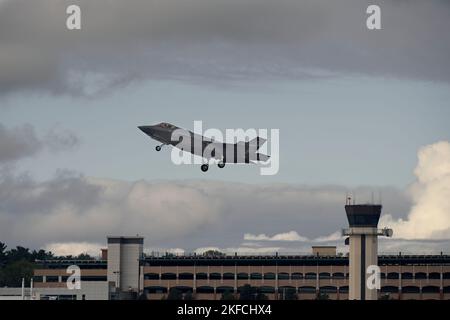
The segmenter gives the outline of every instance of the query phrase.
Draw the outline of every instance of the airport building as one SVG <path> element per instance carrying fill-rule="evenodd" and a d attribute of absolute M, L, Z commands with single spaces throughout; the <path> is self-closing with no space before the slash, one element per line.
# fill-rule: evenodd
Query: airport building
<path fill-rule="evenodd" d="M 72 299 L 83 300 L 132 299 L 163 299 L 176 292 L 176 298 L 211 300 L 218 300 L 224 297 L 239 299 L 241 295 L 247 298 L 257 297 L 277 300 L 290 299 L 310 300 L 314 299 L 355 300 L 393 299 L 398 300 L 450 300 L 450 255 L 378 255 L 378 236 L 392 236 L 392 229 L 377 229 L 381 205 L 360 205 L 350 204 L 350 198 L 345 208 L 350 227 L 342 232 L 348 236 L 349 254 L 337 253 L 335 246 L 315 246 L 309 255 L 259 255 L 251 256 L 215 254 L 211 255 L 178 255 L 167 254 L 163 256 L 143 254 L 144 240 L 141 236 L 129 237 L 111 236 L 107 238 L 107 248 L 103 249 L 101 260 L 64 260 L 36 261 L 32 288 L 0 288 L 0 299 Z M 367 266 L 379 266 L 380 288 L 369 288 L 366 284 L 369 279 Z"/>
<path fill-rule="evenodd" d="M 196 299 L 221 299 L 225 292 L 238 296 L 246 285 L 253 286 L 270 299 L 315 299 L 319 296 L 337 300 L 349 300 L 349 257 L 336 253 L 336 247 L 314 247 L 314 254 L 297 256 L 272 255 L 268 256 L 203 256 L 199 255 L 183 256 L 166 255 L 162 257 L 142 255 L 143 238 L 109 237 L 107 257 L 103 260 L 87 261 L 41 261 L 39 268 L 35 270 L 34 291 L 40 298 L 77 299 L 135 299 L 141 292 L 149 299 L 161 299 L 167 296 L 171 288 L 175 288 L 183 295 L 190 294 Z M 378 264 L 381 270 L 381 287 L 377 293 L 379 298 L 406 300 L 410 299 L 423 300 L 450 300 L 450 255 L 410 256 L 412 255 L 400 255 L 378 256 Z M 81 289 L 68 291 L 66 282 L 68 278 L 67 268 L 72 265 L 80 266 L 81 273 Z"/>

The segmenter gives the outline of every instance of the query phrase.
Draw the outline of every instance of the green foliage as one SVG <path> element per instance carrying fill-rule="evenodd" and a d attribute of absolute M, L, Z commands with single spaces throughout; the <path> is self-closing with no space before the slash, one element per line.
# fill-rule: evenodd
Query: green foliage
<path fill-rule="evenodd" d="M 8 286 L 9 287 L 14 287 L 21 286 L 22 280 L 24 277 L 26 286 L 30 284 L 30 280 L 33 275 L 33 270 L 36 265 L 35 260 L 42 260 L 55 259 L 55 258 L 52 252 L 48 252 L 42 249 L 37 251 L 35 250 L 31 251 L 27 248 L 20 246 L 7 250 L 7 247 L 5 243 L 0 242 L 0 287 Z"/>
<path fill-rule="evenodd" d="M 175 288 L 170 288 L 167 298 L 167 300 L 182 300 L 182 293 L 178 290 Z"/>
<path fill-rule="evenodd" d="M 221 295 L 221 300 L 226 301 L 231 301 L 236 300 L 236 298 L 234 294 L 227 290 L 228 291 L 223 292 L 222 297 Z"/>
<path fill-rule="evenodd" d="M 34 269 L 33 263 L 25 260 L 21 260 L 17 261 L 13 261 L 2 268 L 0 278 L 0 282 L 1 286 L 16 287 L 20 287 L 22 282 L 22 278 L 25 278 L 25 284 L 28 285 L 30 284 L 30 280 L 33 275 L 33 267 Z"/>
<path fill-rule="evenodd" d="M 221 252 L 217 250 L 208 250 L 203 253 L 203 256 L 212 257 L 222 257 L 226 256 L 226 254 Z"/>

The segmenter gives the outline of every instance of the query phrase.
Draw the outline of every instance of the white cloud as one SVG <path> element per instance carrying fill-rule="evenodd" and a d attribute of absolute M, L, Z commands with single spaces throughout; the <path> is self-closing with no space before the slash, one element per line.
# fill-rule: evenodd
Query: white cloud
<path fill-rule="evenodd" d="M 322 236 L 317 238 L 312 241 L 316 242 L 330 242 L 342 240 L 344 238 L 342 235 L 341 231 L 337 231 L 327 236 Z"/>
<path fill-rule="evenodd" d="M 267 254 L 271 254 L 271 255 L 276 253 L 282 251 L 282 247 L 257 247 L 257 248 L 249 246 L 249 247 L 244 246 L 240 246 L 238 247 L 230 247 L 226 248 L 212 247 L 207 247 L 197 248 L 194 252 L 197 254 L 203 254 L 204 252 L 212 250 L 217 251 L 231 255 L 236 253 L 239 255 L 250 255 Z"/>
<path fill-rule="evenodd" d="M 346 187 L 332 186 L 313 187 L 282 184 L 268 185 L 253 185 L 237 183 L 206 181 L 137 181 L 133 182 L 77 176 L 63 171 L 48 181 L 38 182 L 26 175 L 0 174 L 0 230 L 1 240 L 11 246 L 21 244 L 38 248 L 47 244 L 88 243 L 104 243 L 107 234 L 133 235 L 138 234 L 144 235 L 147 247 L 162 248 L 174 248 L 173 253 L 208 245 L 232 250 L 255 252 L 286 250 L 292 252 L 308 251 L 311 244 L 324 242 L 341 244 L 343 240 L 339 232 L 332 232 L 347 225 L 343 208 L 343 200 L 347 191 Z M 408 217 L 402 220 L 388 215 L 381 218 L 380 227 L 392 227 L 397 238 L 414 239 L 450 239 L 449 193 L 450 177 L 450 143 L 441 142 L 421 149 L 416 173 L 418 180 L 409 190 L 415 203 Z M 384 200 L 384 212 L 403 212 L 405 218 L 410 206 L 402 191 L 389 188 Z M 294 226 L 299 230 L 277 233 L 273 230 L 288 230 Z M 278 242 L 284 245 L 267 247 L 267 242 Z M 260 234 L 247 233 L 251 230 L 260 230 Z M 245 244 L 240 244 L 243 233 Z"/>
<path fill-rule="evenodd" d="M 418 154 L 419 162 L 415 170 L 417 181 L 411 186 L 410 191 L 414 204 L 407 218 L 405 219 L 395 219 L 390 215 L 383 215 L 379 225 L 387 226 L 393 228 L 395 238 L 412 239 L 450 239 L 450 142 L 443 141 L 421 148 Z"/>
<path fill-rule="evenodd" d="M 60 256 L 77 255 L 81 254 L 86 253 L 94 257 L 100 256 L 101 252 L 101 248 L 105 248 L 105 245 L 93 243 L 83 242 L 65 242 L 67 243 L 61 242 L 63 243 L 51 243 L 44 246 L 45 251 L 50 251 L 56 255 Z"/>
<path fill-rule="evenodd" d="M 144 253 L 148 254 L 149 255 L 157 255 L 155 256 L 163 255 L 167 253 L 178 255 L 184 255 L 186 252 L 186 250 L 181 248 L 156 248 L 152 247 L 150 248 L 144 248 Z"/>
<path fill-rule="evenodd" d="M 289 232 L 277 234 L 273 235 L 274 236 L 269 236 L 265 234 L 253 235 L 255 234 L 246 233 L 244 236 L 244 240 L 251 241 L 308 241 L 308 238 L 300 236 L 296 231 L 289 231 Z"/>

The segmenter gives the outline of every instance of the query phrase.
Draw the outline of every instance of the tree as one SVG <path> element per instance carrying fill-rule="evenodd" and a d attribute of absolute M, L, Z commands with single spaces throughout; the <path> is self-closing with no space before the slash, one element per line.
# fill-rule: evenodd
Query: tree
<path fill-rule="evenodd" d="M 4 261 L 2 260 L 6 258 L 6 249 L 7 247 L 5 243 L 0 242 L 0 262 L 2 261 Z"/>
<path fill-rule="evenodd" d="M 174 288 L 170 288 L 167 298 L 167 300 L 182 300 L 182 294 L 178 289 Z"/>
<path fill-rule="evenodd" d="M 32 256 L 28 248 L 25 248 L 21 246 L 17 246 L 15 249 L 11 249 L 8 253 L 7 258 L 9 261 L 19 261 L 21 260 L 30 261 L 32 260 Z"/>
<path fill-rule="evenodd" d="M 186 293 L 185 292 L 183 299 L 184 300 L 195 300 L 195 298 L 194 294 L 190 291 Z"/>
<path fill-rule="evenodd" d="M 33 275 L 33 270 L 36 265 L 35 260 L 44 260 L 54 258 L 53 253 L 41 249 L 40 251 L 33 250 L 32 252 L 27 248 L 20 246 L 6 251 L 7 247 L 5 243 L 0 242 L 0 286 L 21 286 L 22 278 L 25 278 L 27 285 L 29 285 L 30 280 Z"/>
<path fill-rule="evenodd" d="M 34 250 L 31 254 L 32 258 L 33 261 L 38 260 L 47 260 L 52 259 L 54 258 L 54 254 L 52 252 L 48 252 L 42 249 L 41 249 L 38 251 Z"/>
<path fill-rule="evenodd" d="M 221 252 L 217 250 L 208 250 L 203 253 L 203 256 L 212 257 L 222 257 L 226 256 L 226 254 Z"/>
<path fill-rule="evenodd" d="M 17 287 L 21 287 L 22 278 L 25 278 L 25 282 L 28 286 L 33 275 L 33 270 L 34 268 L 33 263 L 25 260 L 20 260 L 18 261 L 14 261 L 6 265 L 2 270 L 0 282 L 0 286 Z"/>
<path fill-rule="evenodd" d="M 234 294 L 228 290 L 226 290 L 226 291 L 222 293 L 221 300 L 226 301 L 231 301 L 236 300 L 236 298 Z"/>

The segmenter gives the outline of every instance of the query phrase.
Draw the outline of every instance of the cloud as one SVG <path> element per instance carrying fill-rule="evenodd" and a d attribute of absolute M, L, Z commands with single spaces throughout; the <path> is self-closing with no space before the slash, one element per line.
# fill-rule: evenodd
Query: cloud
<path fill-rule="evenodd" d="M 34 129 L 31 125 L 27 124 L 10 129 L 6 128 L 3 124 L 0 123 L 0 164 L 9 163 L 25 157 L 33 156 L 41 149 L 42 145 L 41 141 L 37 137 Z"/>
<path fill-rule="evenodd" d="M 43 144 L 52 152 L 61 152 L 69 150 L 79 145 L 80 141 L 77 135 L 68 129 L 64 129 L 59 126 L 55 126 L 49 130 L 42 140 Z"/>
<path fill-rule="evenodd" d="M 367 1 L 351 0 L 337 1 L 317 0 L 238 0 L 189 0 L 122 1 L 118 0 L 68 0 L 55 2 L 50 0 L 3 0 L 0 10 L 0 93 L 8 93 L 26 90 L 81 96 L 102 94 L 123 86 L 150 79 L 166 79 L 206 83 L 272 79 L 312 79 L 342 75 L 360 75 L 397 77 L 448 82 L 450 78 L 448 59 L 450 52 L 447 31 L 450 27 L 448 16 L 450 4 L 444 1 L 379 2 L 382 12 L 382 31 L 368 31 L 365 26 Z M 79 4 L 82 12 L 82 30 L 67 31 L 65 9 L 70 4 Z"/>
<path fill-rule="evenodd" d="M 291 231 L 289 232 L 277 234 L 271 237 L 264 234 L 255 235 L 248 233 L 247 232 L 244 236 L 244 240 L 251 241 L 307 241 L 308 239 L 299 235 L 296 231 Z"/>
<path fill-rule="evenodd" d="M 411 186 L 410 191 L 414 203 L 412 208 L 406 219 L 395 219 L 390 215 L 383 216 L 380 223 L 393 228 L 395 237 L 407 239 L 450 239 L 450 143 L 446 141 L 442 141 L 431 145 L 426 146 L 420 149 L 418 156 L 419 161 L 415 171 L 417 181 Z"/>
<path fill-rule="evenodd" d="M 226 248 L 212 247 L 206 247 L 198 248 L 193 252 L 197 254 L 202 254 L 208 251 L 212 250 L 217 251 L 231 255 L 235 254 L 242 255 L 249 255 L 274 254 L 278 252 L 282 251 L 282 247 L 260 247 L 256 248 L 251 246 L 248 247 L 244 246 L 240 246 L 238 247 L 230 247 Z"/>
<path fill-rule="evenodd" d="M 341 231 L 337 231 L 327 236 L 322 236 L 317 238 L 312 241 L 316 242 L 329 242 L 340 241 L 344 238 Z"/>
<path fill-rule="evenodd" d="M 55 243 L 104 243 L 107 234 L 130 235 L 143 234 L 148 248 L 180 248 L 190 253 L 200 248 L 215 247 L 244 252 L 261 252 L 278 248 L 287 252 L 309 252 L 311 245 L 321 243 L 343 245 L 342 237 L 336 230 L 348 226 L 344 211 L 345 197 L 349 189 L 341 186 L 309 186 L 282 184 L 257 185 L 227 182 L 203 181 L 125 181 L 87 177 L 68 171 L 61 170 L 49 181 L 35 181 L 29 174 L 0 173 L 0 233 L 2 240 L 11 246 L 19 244 L 37 247 Z M 419 163 L 415 171 L 418 179 L 406 193 L 391 187 L 378 188 L 383 194 L 384 212 L 390 213 L 395 212 L 397 216 L 383 215 L 379 227 L 392 227 L 397 238 L 414 239 L 449 239 L 449 219 L 448 200 L 450 145 L 447 141 L 422 148 L 419 152 Z M 366 193 L 369 201 L 372 187 L 360 187 L 352 190 L 362 202 Z M 443 241 L 435 241 L 435 246 L 442 245 Z"/>
<path fill-rule="evenodd" d="M 201 247 L 214 246 L 235 248 L 240 244 L 235 242 L 249 231 L 258 230 L 274 241 L 312 239 L 318 235 L 333 231 L 347 224 L 343 208 L 347 188 L 332 186 L 314 187 L 290 185 L 260 185 L 207 181 L 136 181 L 132 182 L 86 177 L 69 171 L 60 171 L 49 181 L 37 182 L 29 175 L 15 175 L 11 173 L 0 175 L 0 233 L 3 241 L 11 245 L 20 244 L 39 247 L 51 243 L 80 242 L 103 243 L 107 234 L 134 235 L 144 235 L 147 247 L 160 248 L 177 248 L 183 243 L 183 249 L 189 252 Z M 399 191 L 393 192 L 391 188 L 387 188 L 391 197 L 386 199 L 388 208 L 405 208 L 405 214 L 409 206 L 408 199 Z M 285 233 L 286 228 L 296 226 L 298 231 Z"/>
<path fill-rule="evenodd" d="M 58 256 L 62 256 L 86 254 L 86 253 L 94 257 L 98 257 L 100 255 L 101 249 L 105 247 L 104 245 L 100 244 L 91 243 L 85 242 L 64 242 L 62 243 L 52 243 L 48 244 L 43 247 L 46 251 L 50 251 Z"/>
<path fill-rule="evenodd" d="M 0 124 L 0 165 L 5 164 L 9 164 L 24 158 L 31 157 L 44 150 L 48 150 L 54 152 L 66 151 L 75 147 L 79 144 L 79 140 L 77 136 L 69 130 L 60 128 L 59 126 L 56 126 L 52 129 L 48 131 L 44 137 L 38 137 L 33 126 L 29 124 L 25 124 L 11 128 L 8 128 L 1 123 Z"/>

